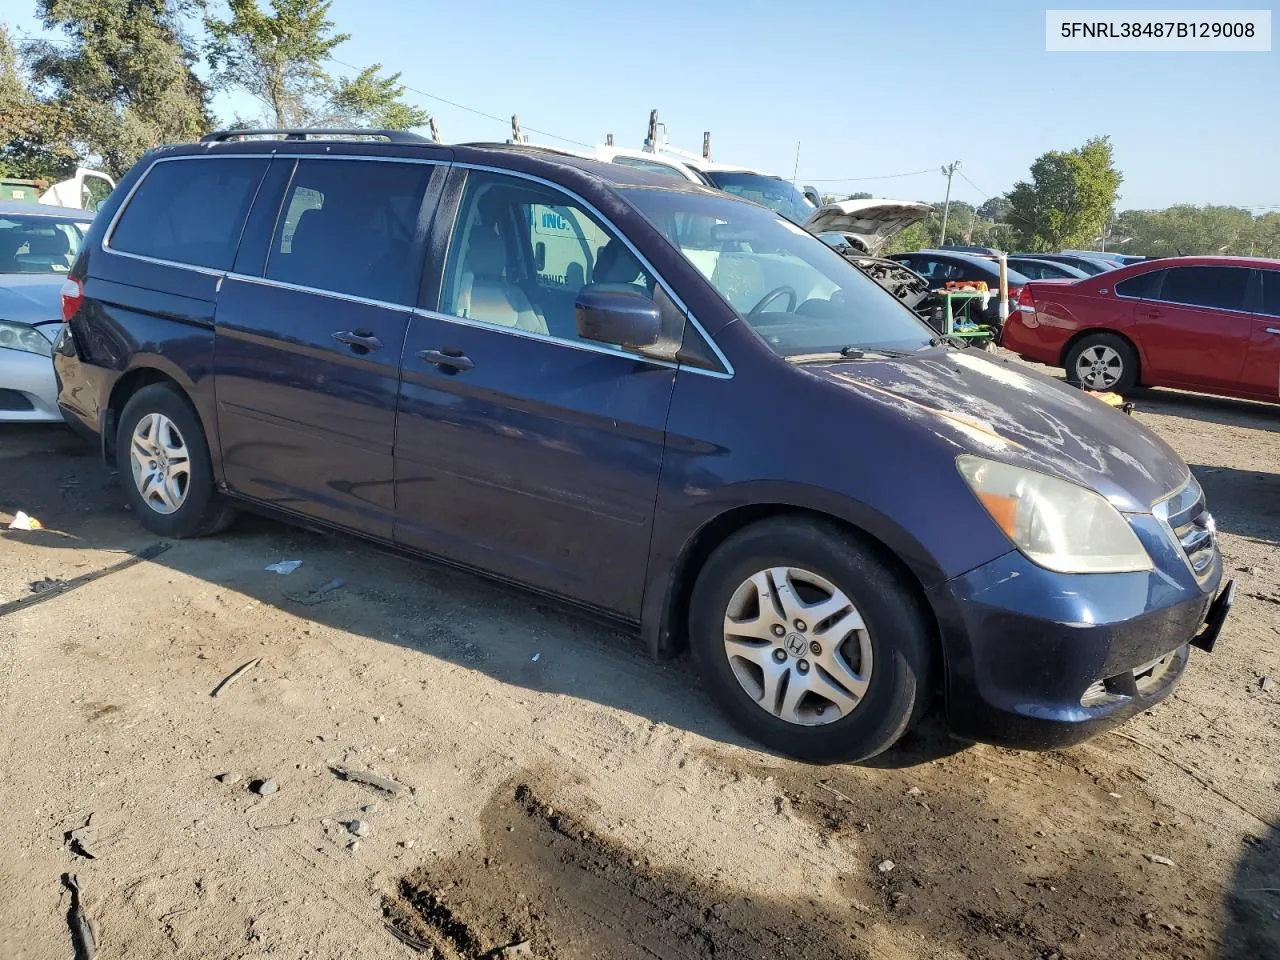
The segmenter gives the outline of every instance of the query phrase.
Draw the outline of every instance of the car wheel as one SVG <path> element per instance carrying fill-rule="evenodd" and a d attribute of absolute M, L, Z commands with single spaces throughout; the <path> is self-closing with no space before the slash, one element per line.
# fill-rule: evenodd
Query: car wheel
<path fill-rule="evenodd" d="M 924 712 L 929 689 L 931 630 L 918 596 L 883 559 L 856 538 L 830 525 L 807 519 L 782 518 L 760 522 L 728 538 L 707 561 L 699 575 L 691 601 L 689 642 L 703 682 L 737 728 L 762 744 L 793 757 L 814 762 L 843 762 L 867 759 L 891 747 Z"/>
<path fill-rule="evenodd" d="M 149 531 L 170 538 L 198 537 L 222 530 L 233 520 L 236 511 L 218 497 L 214 488 L 209 450 L 199 418 L 184 396 L 170 386 L 155 383 L 138 391 L 129 399 L 120 417 L 117 440 L 117 461 L 127 497 L 135 515 Z"/>
<path fill-rule="evenodd" d="M 1088 334 L 1073 345 L 1064 360 L 1068 383 L 1092 390 L 1122 393 L 1132 389 L 1137 384 L 1138 362 L 1135 350 L 1128 341 L 1116 335 L 1107 333 Z"/>

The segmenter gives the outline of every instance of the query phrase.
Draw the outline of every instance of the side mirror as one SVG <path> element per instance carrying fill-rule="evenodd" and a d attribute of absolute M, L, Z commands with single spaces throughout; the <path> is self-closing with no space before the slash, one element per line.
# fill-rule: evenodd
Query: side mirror
<path fill-rule="evenodd" d="M 538 272 L 542 272 L 545 268 L 546 256 L 546 244 L 540 241 L 534 246 L 534 255 L 535 267 Z"/>
<path fill-rule="evenodd" d="M 582 288 L 577 297 L 575 307 L 577 329 L 581 338 L 621 347 L 639 348 L 652 346 L 659 342 L 661 331 L 660 307 L 649 296 L 625 285 L 592 284 Z"/>

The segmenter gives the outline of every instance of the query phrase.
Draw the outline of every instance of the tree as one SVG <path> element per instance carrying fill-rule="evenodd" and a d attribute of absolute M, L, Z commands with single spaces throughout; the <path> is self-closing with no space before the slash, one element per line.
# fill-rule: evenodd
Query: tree
<path fill-rule="evenodd" d="M 1007 196 L 1010 206 L 1005 219 L 1012 225 L 1017 244 L 1027 250 L 1054 250 L 1075 246 L 1089 246 L 1103 230 L 1113 214 L 1122 177 L 1115 167 L 1109 137 L 1091 138 L 1081 147 L 1068 151 L 1050 151 L 1040 156 L 1031 167 L 1031 181 L 1019 181 Z"/>
<path fill-rule="evenodd" d="M 333 88 L 331 99 L 335 122 L 363 124 L 379 128 L 403 130 L 426 125 L 430 119 L 428 112 L 402 101 L 406 89 L 399 82 L 401 74 L 398 72 L 387 77 L 378 76 L 382 64 L 375 64 L 362 71 L 353 79 L 340 79 Z"/>
<path fill-rule="evenodd" d="M 1122 248 L 1127 253 L 1152 256 L 1223 254 L 1248 255 L 1256 249 L 1264 231 L 1249 211 L 1240 208 L 1208 205 L 1201 207 L 1180 203 L 1163 210 L 1132 210 L 1123 212 L 1117 219 L 1112 232 L 1125 239 Z"/>
<path fill-rule="evenodd" d="M 354 78 L 333 80 L 326 68 L 335 49 L 349 38 L 349 34 L 335 32 L 329 16 L 332 0 L 269 0 L 269 13 L 258 6 L 257 0 L 227 0 L 230 17 L 223 19 L 206 14 L 205 23 L 209 36 L 206 52 L 211 67 L 219 72 L 219 89 L 241 89 L 263 103 L 268 122 L 281 129 L 340 123 L 364 124 L 401 130 L 427 124 L 428 113 L 403 101 L 405 90 L 398 73 L 385 77 L 378 76 L 383 66 L 376 64 L 360 71 Z"/>
<path fill-rule="evenodd" d="M 68 42 L 34 41 L 27 51 L 40 102 L 60 112 L 79 154 L 93 157 L 117 175 L 121 174 L 149 148 L 165 143 L 194 140 L 212 125 L 207 107 L 208 91 L 191 70 L 196 57 L 181 29 L 182 16 L 190 11 L 185 0 L 38 0 L 38 12 L 46 29 L 61 29 L 69 38 Z"/>
<path fill-rule="evenodd" d="M 977 209 L 977 215 L 983 219 L 999 223 L 1005 221 L 1012 208 L 1011 201 L 1005 196 L 996 196 L 984 201 Z"/>
<path fill-rule="evenodd" d="M 30 179 L 60 180 L 74 170 L 77 158 L 68 138 L 68 126 L 62 111 L 41 102 L 34 94 L 19 61 L 18 53 L 4 25 L 0 23 L 0 176 Z"/>

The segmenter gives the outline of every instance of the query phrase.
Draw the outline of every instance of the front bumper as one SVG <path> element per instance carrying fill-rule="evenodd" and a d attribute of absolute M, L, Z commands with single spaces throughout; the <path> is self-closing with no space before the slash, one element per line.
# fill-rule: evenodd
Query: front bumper
<path fill-rule="evenodd" d="M 946 700 L 949 729 L 958 737 L 1026 749 L 1052 749 L 1076 743 L 1108 730 L 1170 694 L 1187 666 L 1190 645 L 1211 649 L 1231 604 L 1231 585 L 1215 600 L 1221 578 L 1220 558 L 1202 580 L 1196 579 L 1155 524 L 1140 533 L 1157 567 L 1152 572 L 1066 576 L 1040 568 L 1014 551 L 932 590 L 929 597 L 939 621 L 946 660 Z"/>
<path fill-rule="evenodd" d="M 63 420 L 57 404 L 57 388 L 52 361 L 49 357 L 16 350 L 0 348 L 0 422 L 57 422 Z"/>

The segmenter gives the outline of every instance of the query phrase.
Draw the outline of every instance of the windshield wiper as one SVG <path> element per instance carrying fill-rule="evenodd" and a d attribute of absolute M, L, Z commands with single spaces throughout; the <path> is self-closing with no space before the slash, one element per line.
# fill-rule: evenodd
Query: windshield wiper
<path fill-rule="evenodd" d="M 944 336 L 936 336 L 929 339 L 927 347 L 950 346 L 960 349 L 968 348 L 971 345 L 963 338 L 950 335 Z"/>

